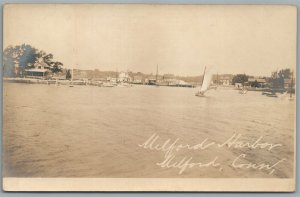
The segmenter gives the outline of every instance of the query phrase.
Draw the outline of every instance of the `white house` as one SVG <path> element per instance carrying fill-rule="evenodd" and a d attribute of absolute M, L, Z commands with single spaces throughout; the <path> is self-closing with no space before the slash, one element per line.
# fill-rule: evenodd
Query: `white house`
<path fill-rule="evenodd" d="M 49 71 L 49 66 L 43 61 L 40 61 L 36 62 L 33 66 L 33 68 L 27 69 L 25 71 L 26 76 L 29 77 L 45 77 L 50 70 Z"/>
<path fill-rule="evenodd" d="M 130 82 L 131 81 L 131 77 L 129 76 L 127 72 L 120 72 L 118 76 L 118 82 Z"/>

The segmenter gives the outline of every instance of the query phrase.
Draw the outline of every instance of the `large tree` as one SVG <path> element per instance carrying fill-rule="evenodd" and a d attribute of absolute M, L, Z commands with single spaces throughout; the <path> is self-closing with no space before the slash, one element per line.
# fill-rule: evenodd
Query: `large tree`
<path fill-rule="evenodd" d="M 30 45 L 24 44 L 23 44 L 19 47 L 20 46 L 15 47 L 17 48 L 16 53 L 17 51 L 17 59 L 19 63 L 19 65 L 22 69 L 23 71 L 29 67 L 32 67 L 35 62 L 37 61 L 38 57 L 38 50 Z"/>
<path fill-rule="evenodd" d="M 46 52 L 42 51 L 40 51 L 39 56 L 39 57 L 43 59 L 44 62 L 48 65 L 50 70 L 51 70 L 53 74 L 54 73 L 62 72 L 62 68 L 63 64 L 62 63 L 57 61 L 53 61 L 54 56 L 51 53 L 47 54 Z"/>
<path fill-rule="evenodd" d="M 4 76 L 13 77 L 15 76 L 14 67 L 14 48 L 11 46 L 10 46 L 6 48 L 3 53 L 3 74 Z"/>
<path fill-rule="evenodd" d="M 3 53 L 4 76 L 11 76 L 9 77 L 21 75 L 24 71 L 35 63 L 38 57 L 37 53 L 37 49 L 31 46 L 26 44 L 21 44 L 23 45 L 14 46 L 10 46 L 5 49 Z M 18 65 L 18 68 L 15 67 L 15 65 Z"/>
<path fill-rule="evenodd" d="M 286 68 L 288 69 L 283 69 L 277 72 L 277 71 L 272 73 L 271 80 L 271 84 L 272 88 L 277 89 L 283 89 L 284 87 L 284 79 L 290 79 L 292 77 L 292 73 L 290 69 Z"/>

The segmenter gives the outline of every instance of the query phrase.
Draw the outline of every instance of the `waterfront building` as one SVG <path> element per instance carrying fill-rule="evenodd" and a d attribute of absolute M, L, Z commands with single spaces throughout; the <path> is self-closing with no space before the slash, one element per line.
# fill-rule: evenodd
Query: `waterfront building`
<path fill-rule="evenodd" d="M 127 72 L 120 72 L 118 76 L 118 77 L 117 81 L 120 82 L 131 82 L 131 78 Z"/>
<path fill-rule="evenodd" d="M 254 87 L 258 87 L 262 88 L 266 86 L 267 84 L 266 80 L 265 78 L 253 77 L 251 78 L 249 78 L 247 84 L 249 86 Z"/>
<path fill-rule="evenodd" d="M 46 77 L 49 72 L 50 72 L 50 68 L 46 63 L 42 61 L 40 61 L 36 62 L 33 66 L 33 68 L 27 69 L 25 71 L 25 76 L 27 77 L 42 78 Z"/>
<path fill-rule="evenodd" d="M 235 88 L 242 88 L 243 86 L 243 84 L 241 83 L 235 83 L 234 86 L 235 84 Z"/>
<path fill-rule="evenodd" d="M 148 85 L 157 85 L 157 83 L 156 79 L 148 79 L 147 82 Z"/>
<path fill-rule="evenodd" d="M 219 78 L 219 82 L 217 82 L 221 85 L 228 86 L 232 84 L 232 77 L 230 76 L 220 76 Z"/>
<path fill-rule="evenodd" d="M 230 86 L 232 83 L 233 75 L 231 74 L 224 74 L 218 75 L 220 74 L 214 74 L 212 78 L 212 83 L 216 85 Z"/>
<path fill-rule="evenodd" d="M 134 76 L 133 75 L 133 79 L 132 83 L 137 84 L 142 84 L 143 82 L 143 77 L 138 75 Z"/>

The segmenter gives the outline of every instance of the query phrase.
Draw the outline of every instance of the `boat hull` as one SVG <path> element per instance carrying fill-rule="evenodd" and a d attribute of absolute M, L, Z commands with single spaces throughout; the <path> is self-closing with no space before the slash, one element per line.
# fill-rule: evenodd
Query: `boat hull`
<path fill-rule="evenodd" d="M 205 97 L 204 93 L 198 92 L 194 95 L 200 97 Z"/>

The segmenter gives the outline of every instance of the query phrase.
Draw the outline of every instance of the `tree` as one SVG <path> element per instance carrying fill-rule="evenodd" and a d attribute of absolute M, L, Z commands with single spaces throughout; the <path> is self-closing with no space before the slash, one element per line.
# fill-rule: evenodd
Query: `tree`
<path fill-rule="evenodd" d="M 53 54 L 49 53 L 51 54 L 48 54 L 43 51 L 39 54 L 40 56 L 46 64 L 50 66 L 53 62 Z"/>
<path fill-rule="evenodd" d="M 30 68 L 36 61 L 38 57 L 37 50 L 38 49 L 36 49 L 30 45 L 24 44 L 16 46 L 10 46 L 5 49 L 3 53 L 3 57 L 4 75 L 5 76 L 13 77 L 21 75 L 24 73 L 25 69 Z M 15 67 L 17 64 L 18 68 Z"/>
<path fill-rule="evenodd" d="M 235 85 L 235 83 L 240 83 L 244 85 L 244 83 L 248 81 L 248 76 L 244 74 L 238 74 L 234 76 L 232 80 L 232 84 Z"/>
<path fill-rule="evenodd" d="M 71 80 L 72 76 L 71 74 L 71 70 L 69 68 L 66 72 L 66 78 L 67 80 Z"/>
<path fill-rule="evenodd" d="M 283 89 L 284 87 L 284 79 L 290 79 L 292 76 L 291 70 L 287 68 L 288 69 L 283 69 L 277 72 L 277 71 L 272 73 L 271 78 L 271 84 L 272 88 L 277 89 Z"/>
<path fill-rule="evenodd" d="M 18 51 L 17 49 L 18 54 L 17 58 L 18 58 L 19 65 L 22 69 L 22 71 L 23 71 L 28 68 L 33 66 L 33 64 L 37 61 L 38 57 L 38 50 L 31 46 L 30 45 L 22 44 L 19 48 L 17 45 Z"/>
<path fill-rule="evenodd" d="M 10 46 L 6 48 L 3 53 L 3 75 L 7 77 L 13 77 L 15 76 L 14 67 L 14 48 L 11 46 Z"/>
<path fill-rule="evenodd" d="M 292 74 L 290 69 L 283 69 L 279 71 L 278 74 L 279 78 L 282 78 L 287 79 L 291 78 L 291 74 Z"/>
<path fill-rule="evenodd" d="M 53 62 L 51 66 L 50 67 L 51 72 L 54 73 L 62 72 L 62 68 L 63 64 L 60 62 Z"/>
<path fill-rule="evenodd" d="M 63 64 L 62 63 L 57 61 L 53 61 L 54 56 L 51 53 L 47 54 L 46 52 L 42 51 L 40 51 L 39 54 L 39 58 L 42 58 L 43 60 L 48 66 L 52 73 L 55 73 L 62 72 L 62 68 Z"/>

